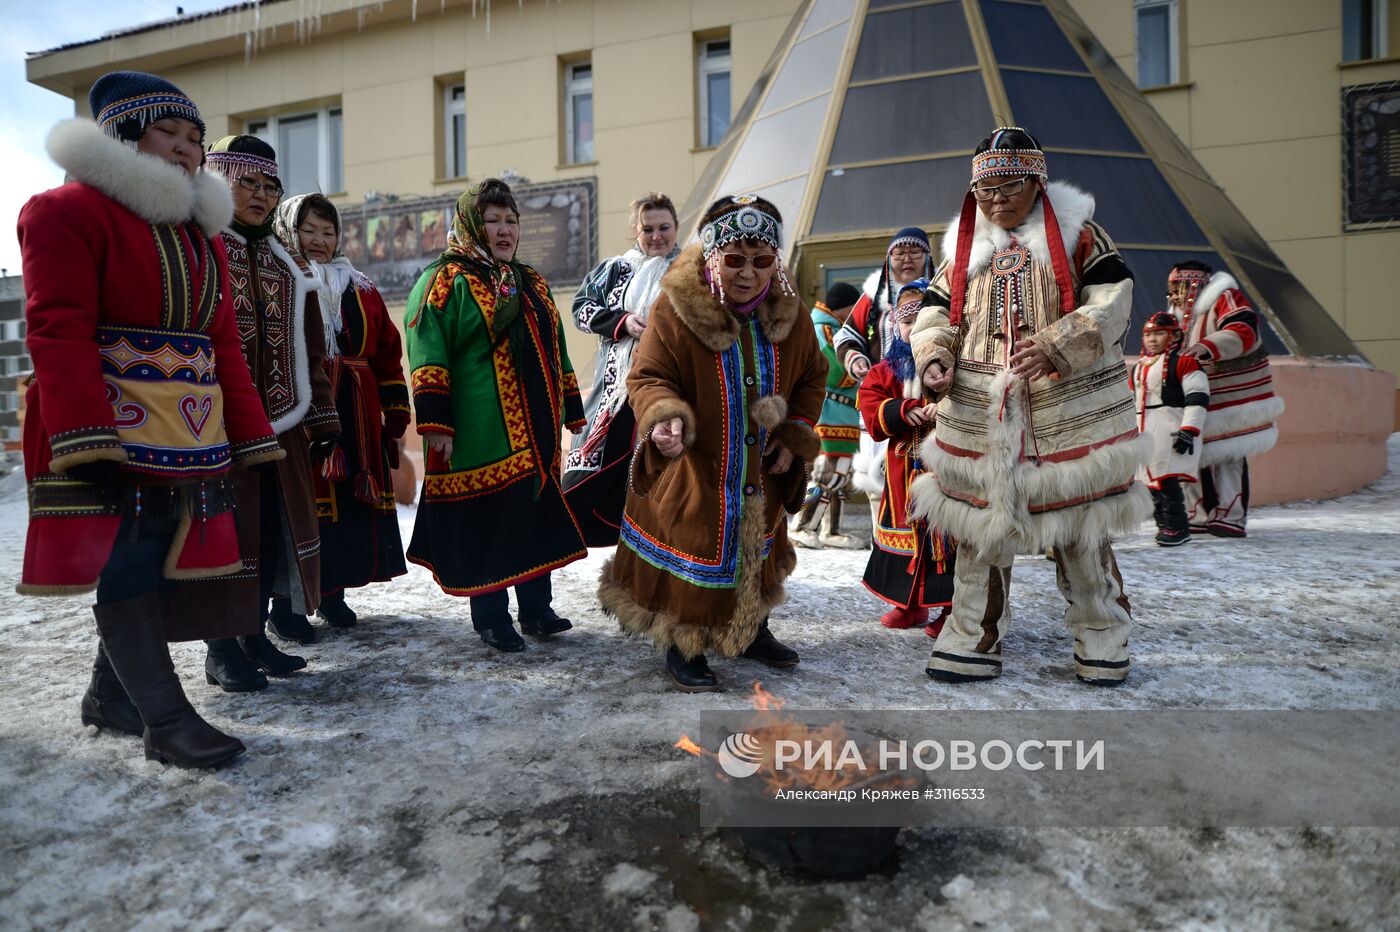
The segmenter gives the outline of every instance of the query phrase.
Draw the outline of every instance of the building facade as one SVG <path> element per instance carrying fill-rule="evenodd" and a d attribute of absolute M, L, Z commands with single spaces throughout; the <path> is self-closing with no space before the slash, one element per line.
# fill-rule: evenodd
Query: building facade
<path fill-rule="evenodd" d="M 719 140 L 799 11 L 813 20 L 851 0 L 532 0 L 496 3 L 332 0 L 311 7 L 293 0 L 264 0 L 209 14 L 178 18 L 40 54 L 28 60 L 29 80 L 72 97 L 82 114 L 89 84 L 108 69 L 134 68 L 162 73 L 194 96 L 207 116 L 211 136 L 240 131 L 265 135 L 282 153 L 290 191 L 320 189 L 344 204 L 448 194 L 479 178 L 503 174 L 537 183 L 595 180 L 596 252 L 603 257 L 626 247 L 626 202 L 642 189 L 666 190 L 680 205 L 701 177 Z M 1400 83 L 1400 0 L 1275 0 L 1221 4 L 1202 0 L 1070 0 L 1126 74 L 1137 75 L 1155 109 L 1348 336 L 1381 369 L 1400 372 L 1400 323 L 1388 259 L 1400 251 L 1400 218 L 1348 217 L 1354 201 L 1348 185 L 1349 151 L 1344 106 L 1348 89 Z M 988 0 L 869 0 L 862 9 L 987 4 Z M 571 348 L 584 372 L 595 347 L 571 333 Z"/>
<path fill-rule="evenodd" d="M 1380 188 L 1396 192 L 1394 204 L 1400 204 L 1400 37 L 1400 0 L 1280 0 L 1222 3 L 1209 0 L 1072 0 L 1073 5 L 1127 74 L 1135 77 L 1151 103 L 1304 285 L 1377 368 L 1400 374 L 1400 326 L 1394 257 L 1400 254 L 1400 211 L 1357 212 L 1355 183 L 1366 170 L 1347 131 L 1365 117 L 1348 106 L 1360 89 L 1379 87 L 1388 99 L 1389 125 L 1360 128 L 1378 136 Z"/>

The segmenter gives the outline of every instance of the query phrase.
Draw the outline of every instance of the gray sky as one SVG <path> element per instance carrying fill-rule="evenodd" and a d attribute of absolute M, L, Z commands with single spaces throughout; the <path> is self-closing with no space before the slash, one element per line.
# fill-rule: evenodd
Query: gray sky
<path fill-rule="evenodd" d="M 65 43 L 95 38 L 105 32 L 174 16 L 178 2 L 188 14 L 230 5 L 231 0 L 52 0 L 46 3 L 25 3 L 3 0 L 4 29 L 0 31 L 0 167 L 0 266 L 13 275 L 20 271 L 20 256 L 15 230 L 19 209 L 32 194 L 62 184 L 62 172 L 52 162 L 43 148 L 46 135 L 55 123 L 73 115 L 72 101 L 25 81 L 25 53 L 48 49 Z"/>

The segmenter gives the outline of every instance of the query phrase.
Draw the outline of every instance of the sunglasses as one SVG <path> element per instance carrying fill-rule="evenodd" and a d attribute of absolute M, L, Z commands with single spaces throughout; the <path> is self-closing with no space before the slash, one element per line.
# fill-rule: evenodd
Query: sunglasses
<path fill-rule="evenodd" d="M 751 263 L 756 270 L 768 269 L 778 260 L 776 254 L 763 254 L 752 257 L 733 253 L 721 253 L 725 267 L 733 269 L 740 269 Z"/>
<path fill-rule="evenodd" d="M 976 200 L 985 202 L 993 200 L 997 192 L 1008 198 L 1018 195 L 1025 189 L 1027 178 L 1023 177 L 996 186 L 984 187 L 974 187 L 972 191 Z"/>

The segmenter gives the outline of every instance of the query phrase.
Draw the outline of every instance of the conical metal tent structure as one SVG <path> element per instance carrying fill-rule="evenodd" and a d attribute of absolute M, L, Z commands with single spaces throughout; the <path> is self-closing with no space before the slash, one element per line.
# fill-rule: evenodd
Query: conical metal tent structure
<path fill-rule="evenodd" d="M 959 207 L 967 184 L 970 157 L 978 141 L 997 125 L 1020 124 L 1036 135 L 1047 152 L 1052 177 L 1084 187 L 1097 198 L 1096 217 L 1113 237 L 1136 277 L 1134 320 L 1126 343 L 1134 350 L 1146 315 L 1165 307 L 1165 280 L 1172 263 L 1193 257 L 1234 275 L 1271 325 L 1266 339 L 1271 353 L 1364 361 L 1362 354 L 1204 170 L 1065 0 L 809 0 L 798 10 L 681 213 L 681 228 L 693 230 L 703 208 L 721 194 L 758 193 L 772 200 L 784 215 L 789 255 L 809 302 L 835 278 L 856 279 L 881 258 L 888 236 L 911 223 L 940 234 Z"/>

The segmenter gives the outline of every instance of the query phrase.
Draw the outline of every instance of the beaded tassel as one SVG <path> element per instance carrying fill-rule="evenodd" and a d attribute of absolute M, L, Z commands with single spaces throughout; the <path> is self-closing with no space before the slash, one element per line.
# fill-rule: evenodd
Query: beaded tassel
<path fill-rule="evenodd" d="M 708 284 L 712 295 L 722 303 L 726 302 L 722 283 L 722 254 L 719 249 L 715 249 L 706 260 Z"/>
<path fill-rule="evenodd" d="M 776 267 L 779 284 L 784 294 L 788 296 L 794 296 L 795 292 L 791 285 L 786 273 L 781 254 L 778 254 L 776 258 Z"/>

